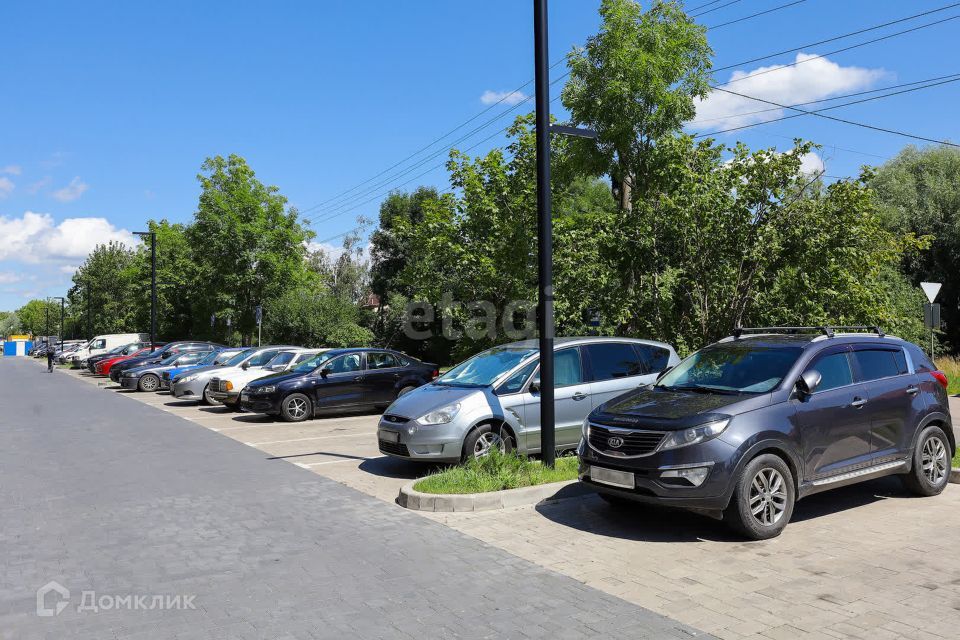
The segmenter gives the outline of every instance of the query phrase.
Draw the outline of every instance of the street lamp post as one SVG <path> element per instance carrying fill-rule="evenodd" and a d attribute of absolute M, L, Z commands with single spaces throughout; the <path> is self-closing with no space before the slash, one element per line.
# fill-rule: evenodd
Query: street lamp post
<path fill-rule="evenodd" d="M 540 427 L 542 464 L 553 468 L 555 461 L 554 326 L 552 272 L 552 229 L 550 167 L 550 117 L 547 0 L 534 0 L 534 9 L 536 137 L 537 214 L 538 224 L 538 322 L 540 365 Z"/>
<path fill-rule="evenodd" d="M 156 333 L 157 305 L 156 270 L 156 233 L 152 231 L 146 232 L 133 232 L 137 235 L 141 237 L 149 236 L 151 243 L 151 340 L 151 351 L 155 351 Z"/>
<path fill-rule="evenodd" d="M 51 299 L 59 299 L 61 303 L 60 326 L 60 351 L 63 352 L 64 332 L 64 311 L 65 299 L 64 297 L 56 296 Z"/>

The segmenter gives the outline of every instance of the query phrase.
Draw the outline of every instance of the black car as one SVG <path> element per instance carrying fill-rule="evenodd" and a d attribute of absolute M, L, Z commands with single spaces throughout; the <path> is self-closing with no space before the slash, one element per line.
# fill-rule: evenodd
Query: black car
<path fill-rule="evenodd" d="M 95 365 L 99 362 L 105 359 L 112 358 L 116 356 L 125 356 L 140 350 L 144 347 L 149 345 L 149 343 L 139 342 L 133 342 L 128 344 L 116 347 L 106 352 L 90 356 L 85 361 L 86 367 L 91 373 L 95 373 L 96 369 Z M 166 343 L 156 343 L 158 347 Z"/>
<path fill-rule="evenodd" d="M 111 367 L 109 377 L 114 382 L 119 382 L 124 371 L 137 367 L 152 364 L 157 364 L 172 354 L 188 351 L 209 351 L 223 348 L 223 345 L 202 341 L 178 341 L 167 343 L 151 352 L 119 362 Z"/>
<path fill-rule="evenodd" d="M 587 417 L 578 453 L 580 461 L 579 477 L 614 505 L 634 501 L 689 508 L 722 519 L 750 538 L 765 539 L 778 535 L 790 520 L 796 500 L 821 491 L 888 475 L 900 475 L 909 491 L 922 496 L 938 495 L 947 485 L 956 445 L 946 393 L 947 379 L 916 345 L 883 334 L 879 329 L 818 327 L 778 329 L 740 329 L 731 337 L 698 351 L 661 376 L 656 384 L 634 390 L 602 404 Z"/>
<path fill-rule="evenodd" d="M 385 349 L 350 348 L 328 350 L 314 356 L 289 371 L 266 376 L 248 384 L 242 392 L 240 398 L 241 408 L 250 412 L 278 415 L 291 422 L 298 422 L 313 416 L 320 411 L 365 407 L 386 408 L 399 396 L 433 380 L 439 373 L 436 365 L 422 362 L 405 354 Z"/>

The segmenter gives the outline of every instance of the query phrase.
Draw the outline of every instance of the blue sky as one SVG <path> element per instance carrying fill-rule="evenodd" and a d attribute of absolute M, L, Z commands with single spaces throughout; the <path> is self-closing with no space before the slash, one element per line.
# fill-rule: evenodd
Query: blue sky
<path fill-rule="evenodd" d="M 385 180 L 445 145 L 439 145 L 350 194 L 348 206 L 311 208 L 375 175 L 485 108 L 484 96 L 515 89 L 533 77 L 531 2 L 523 0 L 372 2 L 206 2 L 120 3 L 94 0 L 86 3 L 9 1 L 0 12 L 0 59 L 4 60 L 0 104 L 0 309 L 18 308 L 31 297 L 64 294 L 74 267 L 98 240 L 127 240 L 152 217 L 188 222 L 196 206 L 198 187 L 195 177 L 205 156 L 238 153 L 248 160 L 263 181 L 277 186 L 307 217 L 328 218 L 314 224 L 317 240 L 337 244 L 336 236 L 356 226 L 357 214 L 375 218 L 381 194 L 443 161 L 445 153 L 400 178 Z M 955 51 L 960 19 L 743 81 L 729 88 L 780 102 L 796 103 L 960 72 Z M 947 0 L 903 2 L 888 0 L 806 0 L 790 7 L 708 32 L 719 67 L 951 4 Z M 855 174 L 862 163 L 880 163 L 911 141 L 903 138 L 806 116 L 720 136 L 723 142 L 787 148 L 795 135 L 823 143 L 822 160 L 830 177 Z M 960 82 L 832 111 L 833 115 L 940 139 L 959 140 L 957 110 Z M 550 0 L 551 60 L 557 60 L 597 29 L 599 0 Z M 714 95 L 701 109 L 699 132 L 752 121 L 727 116 L 764 107 Z M 784 0 L 722 0 L 697 20 L 712 26 L 784 4 Z M 900 30 L 960 14 L 960 6 L 903 24 L 801 51 L 815 56 Z M 797 60 L 793 53 L 717 73 L 716 82 Z M 457 145 L 463 150 L 510 122 L 507 116 Z M 401 189 L 428 183 L 446 187 L 446 172 L 435 169 Z M 448 139 L 447 143 L 510 107 L 504 102 Z M 501 141 L 495 137 L 472 151 L 482 152 Z"/>

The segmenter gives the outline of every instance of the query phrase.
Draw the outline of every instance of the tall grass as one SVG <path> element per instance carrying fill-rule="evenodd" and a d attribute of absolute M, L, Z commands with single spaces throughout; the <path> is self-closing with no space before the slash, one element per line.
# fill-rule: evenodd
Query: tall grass
<path fill-rule="evenodd" d="M 448 468 L 423 478 L 414 485 L 415 490 L 426 493 L 439 494 L 469 494 L 503 490 L 576 479 L 578 462 L 576 456 L 557 458 L 554 470 L 544 467 L 539 460 L 534 460 L 514 454 L 504 454 L 494 451 L 480 459 L 472 459 L 461 465 Z"/>
<path fill-rule="evenodd" d="M 954 357 L 945 357 L 937 358 L 936 364 L 939 369 L 945 373 L 949 381 L 948 392 L 951 395 L 955 395 L 960 394 L 960 358 Z"/>

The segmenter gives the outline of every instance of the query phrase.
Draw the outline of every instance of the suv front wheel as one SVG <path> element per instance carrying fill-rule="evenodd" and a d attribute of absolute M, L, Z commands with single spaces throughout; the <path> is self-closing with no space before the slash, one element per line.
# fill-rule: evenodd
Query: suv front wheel
<path fill-rule="evenodd" d="M 778 536 L 790 521 L 795 503 L 795 489 L 792 475 L 788 466 L 781 457 L 771 454 L 763 454 L 753 459 L 747 464 L 738 480 L 730 503 L 724 513 L 724 521 L 739 532 L 754 540 L 763 540 Z"/>
<path fill-rule="evenodd" d="M 913 458 L 912 468 L 910 472 L 901 476 L 907 488 L 916 495 L 928 497 L 940 494 L 945 488 L 949 480 L 951 465 L 951 458 L 949 454 L 949 441 L 945 433 L 939 426 L 929 426 L 919 436 Z"/>

